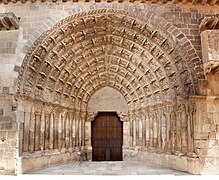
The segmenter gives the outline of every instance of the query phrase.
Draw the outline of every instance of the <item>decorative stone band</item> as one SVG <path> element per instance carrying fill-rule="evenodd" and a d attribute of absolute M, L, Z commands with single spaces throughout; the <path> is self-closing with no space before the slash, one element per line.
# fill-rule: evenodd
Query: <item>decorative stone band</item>
<path fill-rule="evenodd" d="M 199 26 L 200 32 L 207 30 L 210 30 L 219 29 L 219 17 L 205 17 L 201 22 Z"/>
<path fill-rule="evenodd" d="M 19 20 L 15 15 L 13 12 L 9 12 L 7 13 L 0 13 L 0 30 L 11 30 L 18 29 L 19 27 Z"/>
<path fill-rule="evenodd" d="M 147 3 L 149 1 L 152 3 L 160 3 L 165 4 L 169 2 L 175 4 L 187 4 L 202 5 L 207 5 L 205 4 L 214 5 L 219 5 L 219 0 L 208 0 L 210 1 L 203 0 L 95 0 L 95 2 L 109 2 L 107 3 L 113 2 L 117 2 L 121 3 L 124 2 L 137 3 L 135 2 L 142 3 Z M 33 3 L 37 1 L 38 0 L 0 0 L 0 3 L 9 4 L 7 3 L 14 2 L 12 3 L 20 2 L 24 3 L 28 1 Z M 61 2 L 59 1 L 66 2 L 71 0 L 45 0 L 41 0 L 41 2 L 54 2 L 52 3 Z M 72 0 L 71 1 L 76 2 L 80 2 L 80 0 Z M 86 0 L 82 2 L 88 2 L 91 0 Z"/>

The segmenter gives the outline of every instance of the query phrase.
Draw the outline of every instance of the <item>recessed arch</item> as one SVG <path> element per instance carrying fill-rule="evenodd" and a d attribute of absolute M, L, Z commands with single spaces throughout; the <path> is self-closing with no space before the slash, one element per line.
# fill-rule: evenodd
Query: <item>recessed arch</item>
<path fill-rule="evenodd" d="M 98 10 L 69 17 L 59 23 L 45 34 L 38 40 L 34 50 L 27 55 L 22 66 L 24 70 L 20 72 L 19 81 L 18 94 L 39 98 L 43 100 L 48 100 L 47 96 L 50 94 L 50 99 L 57 99 L 58 102 L 66 102 L 66 97 L 70 98 L 79 94 L 84 94 L 84 88 L 80 88 L 85 81 L 87 72 L 92 71 L 92 64 L 97 64 L 96 69 L 102 62 L 102 68 L 109 69 L 109 72 L 113 71 L 118 74 L 123 73 L 124 80 L 127 73 L 132 73 L 132 77 L 141 85 L 139 88 L 144 94 L 144 101 L 148 98 L 157 99 L 164 101 L 177 97 L 184 98 L 196 93 L 196 89 L 197 77 L 192 77 L 191 73 L 193 69 L 180 53 L 180 48 L 178 42 L 168 34 L 157 28 L 153 24 L 127 12 L 121 11 L 115 15 L 116 10 Z M 80 98 L 74 102 L 67 102 L 68 105 L 74 106 L 75 102 L 80 102 Z M 150 95 L 146 94 L 144 89 L 149 89 Z M 149 100 L 149 102 L 156 103 L 162 103 L 154 100 Z M 138 94 L 135 88 L 134 94 Z M 141 102 L 139 101 L 139 107 L 141 107 Z M 142 99 L 141 96 L 136 99 Z M 93 75 L 89 74 L 90 78 Z"/>

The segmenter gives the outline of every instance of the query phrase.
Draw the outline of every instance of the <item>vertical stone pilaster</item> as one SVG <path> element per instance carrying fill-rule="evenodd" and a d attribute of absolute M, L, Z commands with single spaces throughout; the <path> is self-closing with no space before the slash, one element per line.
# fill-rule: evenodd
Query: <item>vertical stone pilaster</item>
<path fill-rule="evenodd" d="M 30 112 L 26 110 L 25 109 L 24 118 L 24 128 L 23 137 L 24 135 L 23 142 L 23 150 L 21 151 L 26 152 L 29 150 L 29 135 L 30 119 Z"/>

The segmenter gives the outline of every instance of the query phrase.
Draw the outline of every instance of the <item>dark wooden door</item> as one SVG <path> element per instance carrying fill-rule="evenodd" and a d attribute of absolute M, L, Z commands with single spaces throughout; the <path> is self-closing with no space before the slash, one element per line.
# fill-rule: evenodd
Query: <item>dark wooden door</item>
<path fill-rule="evenodd" d="M 100 112 L 92 123 L 92 137 L 93 157 L 93 161 L 121 161 L 122 159 L 122 154 L 123 134 L 123 125 L 116 113 L 112 112 Z"/>

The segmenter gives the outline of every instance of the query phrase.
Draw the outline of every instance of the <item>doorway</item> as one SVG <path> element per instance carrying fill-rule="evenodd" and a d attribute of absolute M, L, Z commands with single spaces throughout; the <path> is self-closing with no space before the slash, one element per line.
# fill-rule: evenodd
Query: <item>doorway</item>
<path fill-rule="evenodd" d="M 123 135 L 123 124 L 120 120 L 116 113 L 117 112 L 99 112 L 97 116 L 93 122 L 92 123 L 92 145 L 93 149 L 92 156 L 93 161 L 122 161 L 122 155 Z"/>

